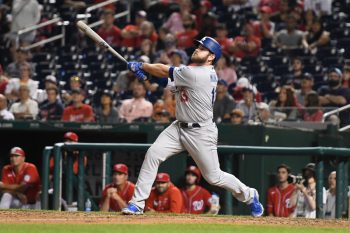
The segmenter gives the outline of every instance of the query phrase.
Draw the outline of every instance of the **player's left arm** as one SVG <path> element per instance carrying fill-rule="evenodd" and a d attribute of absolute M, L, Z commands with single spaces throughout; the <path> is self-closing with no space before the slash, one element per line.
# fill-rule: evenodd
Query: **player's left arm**
<path fill-rule="evenodd" d="M 161 64 L 160 63 L 156 64 L 142 63 L 141 68 L 141 69 L 150 74 L 153 76 L 160 78 L 168 77 L 169 75 L 169 71 L 171 67 L 167 65 Z"/>
<path fill-rule="evenodd" d="M 0 182 L 0 190 L 4 190 L 9 191 L 14 193 L 19 192 L 24 192 L 25 188 L 26 190 L 27 185 L 25 184 L 6 184 L 2 182 Z"/>

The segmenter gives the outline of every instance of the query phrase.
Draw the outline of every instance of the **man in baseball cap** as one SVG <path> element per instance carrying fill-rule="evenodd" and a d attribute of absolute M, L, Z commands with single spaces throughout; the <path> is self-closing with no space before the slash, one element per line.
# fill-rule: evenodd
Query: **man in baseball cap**
<path fill-rule="evenodd" d="M 119 212 L 121 209 L 126 207 L 128 202 L 131 200 L 134 190 L 135 186 L 132 182 L 128 181 L 128 167 L 124 164 L 120 163 L 113 166 L 113 172 L 112 183 L 108 184 L 104 189 L 102 193 L 102 199 L 101 197 L 100 207 L 101 211 L 115 211 Z"/>
<path fill-rule="evenodd" d="M 34 164 L 25 162 L 25 153 L 23 149 L 19 147 L 13 147 L 10 151 L 9 155 L 10 159 L 10 164 L 3 167 L 2 172 L 2 179 L 0 183 L 0 191 L 2 195 L 0 203 L 0 209 L 18 208 L 33 209 L 40 209 L 40 202 L 37 202 L 39 196 L 40 186 L 40 179 L 39 174 L 35 165 Z"/>
<path fill-rule="evenodd" d="M 192 214 L 202 214 L 207 212 L 212 213 L 217 213 L 219 209 L 217 211 L 211 210 L 211 202 L 210 204 L 211 194 L 206 189 L 198 185 L 201 178 L 201 174 L 199 169 L 195 166 L 189 166 L 185 172 L 185 186 L 182 190 L 182 195 L 184 202 L 184 212 Z"/>
<path fill-rule="evenodd" d="M 180 190 L 176 186 L 171 183 L 169 173 L 158 173 L 155 182 L 155 186 L 152 190 L 150 195 L 146 202 L 145 209 L 146 211 L 165 212 L 179 213 L 182 212 L 183 206 L 183 201 L 182 196 Z"/>

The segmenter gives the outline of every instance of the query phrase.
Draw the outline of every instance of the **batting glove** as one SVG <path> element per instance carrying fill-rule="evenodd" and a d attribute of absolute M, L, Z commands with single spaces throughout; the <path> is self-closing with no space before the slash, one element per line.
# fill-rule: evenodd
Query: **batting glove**
<path fill-rule="evenodd" d="M 140 62 L 135 62 L 131 61 L 133 62 L 128 62 L 127 65 L 129 70 L 135 73 L 140 70 L 142 70 L 142 63 Z"/>
<path fill-rule="evenodd" d="M 129 70 L 133 72 L 140 81 L 144 81 L 147 80 L 147 77 L 145 73 L 142 69 L 142 63 L 140 62 L 128 62 L 127 65 Z"/>

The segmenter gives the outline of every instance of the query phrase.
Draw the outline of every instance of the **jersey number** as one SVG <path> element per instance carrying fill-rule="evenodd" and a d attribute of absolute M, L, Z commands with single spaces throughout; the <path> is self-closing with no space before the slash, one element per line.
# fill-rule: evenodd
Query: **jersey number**
<path fill-rule="evenodd" d="M 180 91 L 180 101 L 183 102 L 188 102 L 188 98 L 189 99 L 187 91 L 185 87 L 181 87 L 179 91 Z"/>
<path fill-rule="evenodd" d="M 212 90 L 211 95 L 212 93 L 212 104 L 213 106 L 215 101 L 216 95 L 216 89 L 215 86 Z"/>

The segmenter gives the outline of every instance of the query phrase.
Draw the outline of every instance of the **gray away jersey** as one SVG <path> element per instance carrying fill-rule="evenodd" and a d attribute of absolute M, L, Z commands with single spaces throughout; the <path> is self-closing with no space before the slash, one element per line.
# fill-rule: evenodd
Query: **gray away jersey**
<path fill-rule="evenodd" d="M 176 91 L 175 89 L 176 107 L 176 119 L 183 122 L 193 123 L 196 122 L 206 122 L 213 118 L 213 106 L 216 96 L 216 89 L 218 78 L 213 66 L 184 66 L 182 67 L 171 67 L 169 71 L 170 79 L 174 80 Z"/>

